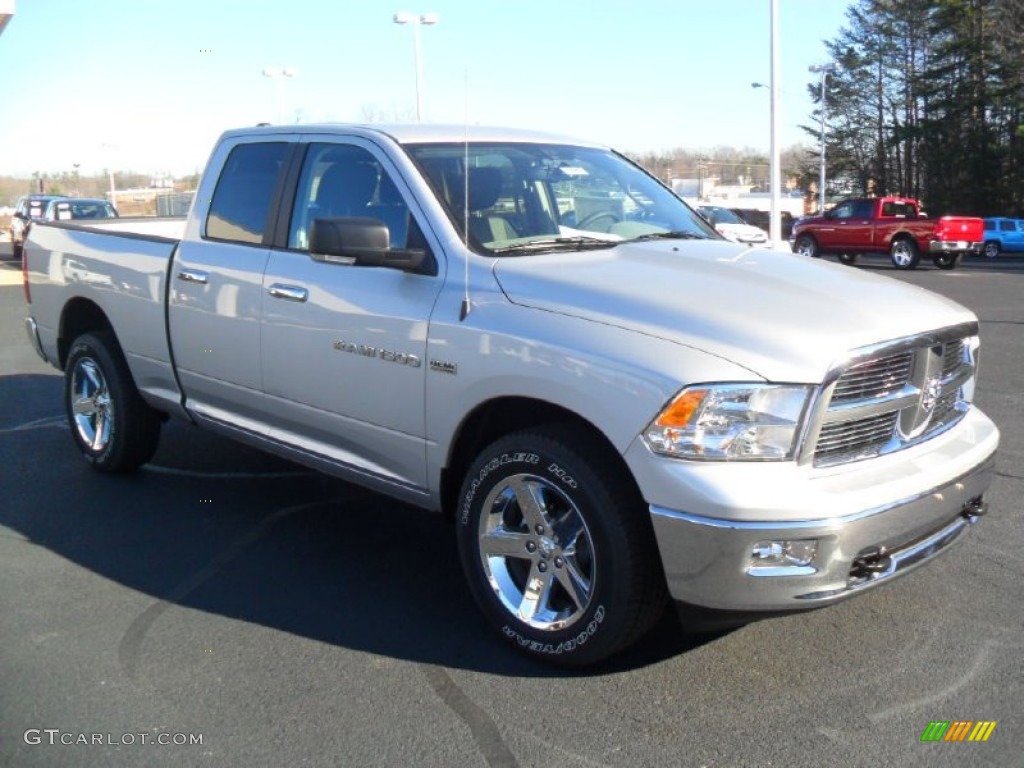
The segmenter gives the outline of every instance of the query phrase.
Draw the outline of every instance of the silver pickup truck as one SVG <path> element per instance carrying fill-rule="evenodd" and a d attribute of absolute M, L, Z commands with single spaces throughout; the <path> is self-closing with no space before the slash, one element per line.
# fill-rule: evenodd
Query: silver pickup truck
<path fill-rule="evenodd" d="M 630 646 L 660 617 L 670 597 L 693 627 L 823 606 L 889 581 L 940 554 L 983 514 L 999 437 L 997 427 L 972 404 L 979 358 L 978 318 L 960 305 L 902 282 L 805 258 L 726 242 L 658 180 L 607 147 L 535 133 L 458 126 L 327 126 L 256 127 L 226 132 L 215 147 L 180 239 L 54 222 L 33 224 L 25 248 L 28 335 L 41 357 L 66 373 L 64 407 L 79 451 L 100 471 L 130 471 L 152 458 L 163 419 L 175 416 L 452 518 L 469 587 L 496 632 L 528 654 L 570 665 L 589 664 Z"/>

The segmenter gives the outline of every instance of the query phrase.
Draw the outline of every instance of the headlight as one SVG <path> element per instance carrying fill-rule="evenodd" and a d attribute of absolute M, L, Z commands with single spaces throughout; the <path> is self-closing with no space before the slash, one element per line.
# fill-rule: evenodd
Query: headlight
<path fill-rule="evenodd" d="M 657 417 L 645 430 L 644 436 L 649 446 L 657 453 L 675 457 L 706 460 L 787 460 L 793 457 L 800 425 L 812 388 L 808 386 L 755 384 L 724 384 L 689 387 L 683 390 Z"/>

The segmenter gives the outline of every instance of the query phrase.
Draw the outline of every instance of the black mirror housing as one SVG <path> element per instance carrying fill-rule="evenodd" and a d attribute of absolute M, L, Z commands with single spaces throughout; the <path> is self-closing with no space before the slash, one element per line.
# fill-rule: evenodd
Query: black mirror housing
<path fill-rule="evenodd" d="M 312 258 L 324 261 L 350 258 L 355 265 L 362 266 L 391 268 L 406 271 L 417 271 L 425 261 L 426 251 L 418 249 L 390 249 L 390 231 L 385 223 L 379 219 L 364 217 L 328 217 L 314 219 L 310 229 L 310 254 Z"/>

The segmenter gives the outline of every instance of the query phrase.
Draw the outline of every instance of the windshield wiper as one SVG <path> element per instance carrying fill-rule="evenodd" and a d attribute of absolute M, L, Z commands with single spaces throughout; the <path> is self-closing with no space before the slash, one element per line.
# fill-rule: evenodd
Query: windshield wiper
<path fill-rule="evenodd" d="M 547 238 L 520 243 L 516 243 L 501 247 L 492 249 L 492 253 L 496 254 L 528 252 L 550 250 L 580 250 L 612 247 L 624 241 L 584 236 L 574 236 L 572 237 L 563 237 Z"/>
<path fill-rule="evenodd" d="M 630 242 L 634 242 L 659 239 L 711 239 L 706 235 L 688 231 L 668 231 L 662 232 L 644 234 L 630 239 Z"/>

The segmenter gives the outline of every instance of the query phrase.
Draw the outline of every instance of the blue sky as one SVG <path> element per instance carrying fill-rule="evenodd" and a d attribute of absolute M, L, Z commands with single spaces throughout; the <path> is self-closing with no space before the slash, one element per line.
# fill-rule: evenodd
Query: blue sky
<path fill-rule="evenodd" d="M 416 114 L 413 28 L 392 23 L 394 11 L 437 12 L 441 22 L 421 29 L 424 121 L 530 127 L 601 141 L 627 151 L 712 148 L 721 145 L 769 149 L 769 93 L 750 84 L 770 80 L 770 0 L 518 0 L 415 0 L 147 0 L 16 0 L 16 13 L 0 37 L 0 70 L 3 74 L 4 119 L 0 123 L 0 174 L 68 171 L 78 162 L 84 174 L 111 166 L 123 170 L 182 173 L 201 169 L 217 135 L 224 129 L 279 120 L 274 81 L 261 75 L 264 67 L 291 67 L 297 74 L 280 82 L 286 122 L 414 120 Z M 812 124 L 808 66 L 827 60 L 823 40 L 834 38 L 844 24 L 848 0 L 780 0 L 781 144 L 814 143 L 798 126 Z"/>

